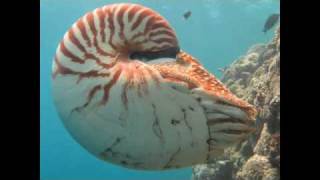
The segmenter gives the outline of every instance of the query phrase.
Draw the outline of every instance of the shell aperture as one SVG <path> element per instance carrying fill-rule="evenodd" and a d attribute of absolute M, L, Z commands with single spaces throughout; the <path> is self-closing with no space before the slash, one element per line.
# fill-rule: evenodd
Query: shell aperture
<path fill-rule="evenodd" d="M 64 36 L 57 49 L 53 64 L 52 80 L 54 101 L 60 117 L 69 133 L 81 146 L 100 159 L 129 168 L 152 170 L 158 170 L 184 167 L 207 162 L 216 152 L 244 139 L 254 130 L 253 126 L 256 113 L 255 109 L 249 104 L 237 98 L 226 88 L 195 59 L 190 55 L 180 50 L 175 33 L 167 21 L 156 12 L 150 9 L 137 4 L 122 3 L 104 6 L 86 14 L 75 22 Z"/>

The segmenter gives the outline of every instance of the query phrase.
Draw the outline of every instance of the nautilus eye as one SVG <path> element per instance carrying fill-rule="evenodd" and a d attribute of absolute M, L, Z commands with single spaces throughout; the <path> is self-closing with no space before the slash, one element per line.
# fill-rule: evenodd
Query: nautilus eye
<path fill-rule="evenodd" d="M 245 138 L 252 130 L 253 121 L 256 112 L 252 106 L 237 98 L 209 73 L 202 66 L 196 59 L 180 50 L 174 30 L 165 19 L 156 12 L 146 7 L 136 4 L 121 3 L 104 6 L 86 14 L 75 22 L 64 36 L 58 47 L 54 58 L 52 78 L 54 100 L 58 113 L 66 128 L 77 142 L 95 156 L 103 160 L 130 168 L 143 169 L 163 169 L 184 167 L 207 162 L 208 158 L 221 149 Z"/>

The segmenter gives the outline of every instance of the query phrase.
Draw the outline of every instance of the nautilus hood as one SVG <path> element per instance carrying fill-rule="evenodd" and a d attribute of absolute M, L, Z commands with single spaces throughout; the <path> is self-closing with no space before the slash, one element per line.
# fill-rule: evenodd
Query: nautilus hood
<path fill-rule="evenodd" d="M 57 49 L 53 64 L 52 80 L 54 101 L 60 117 L 66 128 L 77 142 L 88 151 L 103 160 L 130 168 L 150 170 L 157 170 L 184 167 L 207 162 L 209 158 L 219 155 L 223 149 L 245 139 L 254 129 L 254 120 L 257 112 L 251 105 L 235 96 L 220 82 L 201 65 L 200 61 L 183 51 L 178 42 L 175 32 L 166 20 L 155 11 L 137 4 L 122 3 L 106 5 L 86 14 L 75 22 L 64 36 Z"/>

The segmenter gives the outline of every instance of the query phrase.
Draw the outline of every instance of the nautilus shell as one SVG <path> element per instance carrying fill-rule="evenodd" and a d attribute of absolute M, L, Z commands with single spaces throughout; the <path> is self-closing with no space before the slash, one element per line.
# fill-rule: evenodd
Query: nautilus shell
<path fill-rule="evenodd" d="M 235 96 L 219 81 L 202 66 L 198 60 L 181 50 L 174 30 L 165 19 L 156 12 L 150 9 L 137 4 L 122 3 L 107 5 L 86 14 L 74 23 L 64 36 L 57 49 L 53 64 L 52 83 L 54 101 L 59 115 L 68 131 L 79 144 L 95 156 L 103 160 L 129 168 L 151 170 L 158 170 L 185 167 L 207 162 L 210 157 L 219 156 L 223 149 L 247 138 L 250 133 L 254 131 L 254 120 L 257 112 L 251 105 Z"/>

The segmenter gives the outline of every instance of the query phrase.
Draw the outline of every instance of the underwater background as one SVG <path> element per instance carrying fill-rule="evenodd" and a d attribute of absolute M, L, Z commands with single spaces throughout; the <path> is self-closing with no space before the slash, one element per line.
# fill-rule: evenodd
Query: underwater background
<path fill-rule="evenodd" d="M 54 106 L 52 98 L 51 81 L 51 73 L 52 61 L 58 45 L 64 34 L 76 20 L 82 16 L 87 12 L 104 5 L 113 3 L 128 2 L 137 3 L 149 7 L 158 12 L 167 19 L 176 32 L 181 49 L 187 52 L 200 60 L 204 67 L 219 78 L 222 75 L 218 68 L 222 68 L 230 64 L 239 57 L 247 52 L 248 48 L 255 44 L 268 42 L 272 39 L 274 30 L 270 30 L 266 34 L 262 32 L 264 24 L 269 15 L 273 13 L 279 13 L 280 8 L 278 0 L 156 0 L 141 0 L 127 1 L 105 0 L 40 0 L 40 7 L 40 84 L 40 174 L 41 180 L 163 180 L 184 180 L 191 179 L 192 171 L 192 167 L 177 170 L 155 171 L 144 171 L 132 170 L 101 161 L 89 153 L 78 144 L 67 132 L 59 118 Z M 183 19 L 183 14 L 188 11 L 191 11 L 191 16 L 187 19 Z"/>

